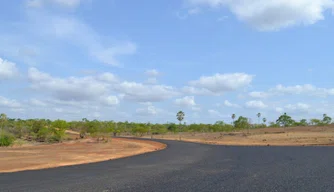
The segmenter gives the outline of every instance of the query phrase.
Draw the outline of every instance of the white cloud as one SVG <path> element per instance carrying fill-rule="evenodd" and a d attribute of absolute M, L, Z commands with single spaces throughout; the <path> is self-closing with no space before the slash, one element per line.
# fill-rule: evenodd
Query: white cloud
<path fill-rule="evenodd" d="M 250 97 L 264 99 L 262 98 L 266 98 L 270 95 L 268 93 L 262 92 L 252 91 L 254 92 L 250 92 L 249 95 Z"/>
<path fill-rule="evenodd" d="M 98 80 L 103 81 L 109 83 L 117 83 L 119 81 L 117 77 L 113 74 L 108 72 L 106 72 L 102 74 L 97 77 Z"/>
<path fill-rule="evenodd" d="M 197 7 L 198 8 L 193 8 L 188 10 L 188 15 L 193 15 L 197 14 L 201 12 L 201 10 Z"/>
<path fill-rule="evenodd" d="M 47 105 L 48 104 L 44 102 L 37 99 L 30 99 L 30 103 L 35 106 L 40 107 L 46 107 Z"/>
<path fill-rule="evenodd" d="M 15 63 L 4 60 L 1 57 L 0 60 L 0 80 L 10 79 L 16 77 L 18 74 L 18 70 Z"/>
<path fill-rule="evenodd" d="M 136 109 L 136 114 L 142 116 L 153 116 L 157 114 L 158 112 L 158 110 L 156 109 L 157 108 L 151 105 L 150 105 L 144 108 L 140 108 Z"/>
<path fill-rule="evenodd" d="M 241 88 L 248 86 L 252 81 L 253 77 L 254 76 L 243 73 L 223 74 L 216 73 L 218 74 L 216 74 L 212 76 L 204 76 L 200 77 L 200 79 L 193 81 L 189 82 L 190 85 L 194 87 L 194 90 L 199 89 L 205 90 L 214 94 L 221 94 L 226 92 L 235 91 Z"/>
<path fill-rule="evenodd" d="M 119 105 L 118 104 L 120 103 L 119 99 L 115 96 L 105 96 L 107 97 L 103 97 L 101 98 L 102 104 L 109 106 Z"/>
<path fill-rule="evenodd" d="M 151 70 L 146 70 L 145 74 L 149 76 L 150 77 L 156 77 L 161 74 L 155 69 L 149 69 Z"/>
<path fill-rule="evenodd" d="M 280 107 L 276 107 L 275 110 L 276 112 L 281 113 L 285 110 L 284 109 Z"/>
<path fill-rule="evenodd" d="M 10 99 L 0 96 L 0 107 L 11 108 L 19 108 L 23 106 L 18 102 L 18 101 Z"/>
<path fill-rule="evenodd" d="M 214 117 L 218 117 L 222 118 L 223 117 L 227 117 L 225 116 L 221 113 L 218 111 L 211 109 L 208 110 L 209 115 Z"/>
<path fill-rule="evenodd" d="M 308 104 L 302 103 L 298 103 L 293 105 L 291 104 L 289 104 L 285 106 L 285 110 L 286 109 L 293 111 L 306 111 L 310 110 L 310 106 Z"/>
<path fill-rule="evenodd" d="M 275 87 L 270 89 L 266 92 L 251 92 L 248 94 L 252 97 L 257 98 L 265 98 L 273 96 L 286 95 L 303 95 L 316 96 L 321 97 L 334 96 L 334 88 L 320 88 L 310 84 L 299 85 L 291 86 L 284 86 L 280 84 Z"/>
<path fill-rule="evenodd" d="M 327 10 L 333 10 L 334 4 L 333 0 L 187 0 L 191 5 L 198 6 L 204 5 L 209 6 L 216 8 L 226 7 L 240 20 L 247 23 L 252 26 L 262 31 L 270 31 L 297 25 L 310 25 L 324 19 L 324 12 Z"/>
<path fill-rule="evenodd" d="M 81 101 L 94 99 L 98 97 L 107 93 L 109 88 L 108 84 L 99 81 L 95 78 L 90 76 L 80 78 L 76 77 L 70 77 L 65 79 L 53 77 L 46 73 L 41 72 L 35 68 L 30 68 L 28 72 L 28 77 L 31 83 L 31 88 L 38 90 L 43 93 L 50 94 L 57 99 L 70 101 L 73 100 Z"/>
<path fill-rule="evenodd" d="M 230 102 L 227 100 L 225 100 L 224 103 L 224 105 L 228 107 L 232 107 L 236 108 L 241 107 L 237 104 L 234 104 Z"/>
<path fill-rule="evenodd" d="M 177 91 L 172 87 L 171 86 L 159 85 L 145 85 L 141 83 L 131 82 L 126 81 L 119 84 L 115 85 L 115 90 L 123 94 L 123 98 L 127 100 L 130 100 L 138 102 L 157 102 L 165 100 L 173 97 L 178 95 Z"/>
<path fill-rule="evenodd" d="M 191 107 L 196 106 L 195 99 L 195 97 L 193 96 L 184 96 L 186 97 L 176 99 L 174 103 L 179 106 L 184 107 Z"/>
<path fill-rule="evenodd" d="M 28 7 L 39 8 L 44 6 L 48 4 L 52 5 L 56 5 L 69 8 L 73 8 L 79 6 L 82 1 L 83 0 L 27 0 L 26 3 Z"/>
<path fill-rule="evenodd" d="M 20 27 L 18 31 L 10 35 L 11 38 L 4 43 L 14 46 L 13 45 L 29 44 L 33 45 L 43 52 L 36 58 L 40 58 L 44 55 L 48 54 L 52 56 L 58 54 L 65 57 L 69 57 L 68 53 L 61 49 L 66 45 L 73 45 L 77 47 L 79 51 L 84 51 L 88 57 L 90 57 L 96 61 L 105 64 L 113 66 L 122 66 L 121 62 L 118 59 L 122 56 L 126 56 L 134 54 L 137 50 L 137 46 L 134 42 L 123 40 L 125 41 L 114 40 L 112 41 L 110 36 L 101 35 L 86 23 L 74 17 L 67 15 L 68 16 L 56 15 L 49 12 L 37 11 L 31 11 L 27 13 L 25 22 L 18 25 Z M 21 36 L 30 37 L 31 39 L 22 39 Z M 52 45 L 56 45 L 58 49 L 54 51 Z M 37 43 L 41 41 L 45 42 L 43 44 Z M 22 35 L 21 30 L 26 33 Z M 51 45 L 46 47 L 45 44 Z M 12 48 L 14 52 L 16 49 Z"/>
<path fill-rule="evenodd" d="M 198 95 L 204 95 L 202 96 L 207 95 L 217 96 L 220 94 L 214 93 L 206 89 L 202 88 L 197 88 L 189 86 L 185 86 L 182 88 L 182 92 L 187 94 Z"/>
<path fill-rule="evenodd" d="M 151 70 L 147 70 L 146 69 L 145 74 L 149 77 L 146 82 L 149 84 L 156 84 L 157 82 L 157 78 L 160 74 L 160 72 L 155 69 L 149 69 Z"/>
<path fill-rule="evenodd" d="M 116 59 L 117 55 L 130 55 L 135 53 L 137 48 L 135 44 L 130 42 L 126 42 L 113 47 L 105 48 L 99 48 L 96 50 L 92 50 L 92 55 L 96 57 L 100 62 L 114 66 L 118 66 L 119 64 L 119 63 Z"/>
<path fill-rule="evenodd" d="M 247 108 L 258 109 L 263 109 L 267 107 L 269 107 L 261 101 L 257 100 L 254 100 L 246 102 L 246 106 Z"/>

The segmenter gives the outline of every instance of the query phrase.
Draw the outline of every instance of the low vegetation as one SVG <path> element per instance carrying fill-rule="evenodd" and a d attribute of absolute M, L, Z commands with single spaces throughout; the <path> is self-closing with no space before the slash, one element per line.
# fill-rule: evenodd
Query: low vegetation
<path fill-rule="evenodd" d="M 80 133 L 80 138 L 84 138 L 88 135 L 100 141 L 108 142 L 110 136 L 125 135 L 137 136 L 152 135 L 171 133 L 175 134 L 181 132 L 197 133 L 216 132 L 228 132 L 246 129 L 251 129 L 271 127 L 282 127 L 284 130 L 286 127 L 309 126 L 324 126 L 332 124 L 332 118 L 324 114 L 322 119 L 309 119 L 311 120 L 302 119 L 298 121 L 293 120 L 292 117 L 285 113 L 280 116 L 276 121 L 267 123 L 266 117 L 261 119 L 261 113 L 257 113 L 258 123 L 254 124 L 247 118 L 240 115 L 237 119 L 235 114 L 232 114 L 232 123 L 230 124 L 223 121 L 218 121 L 213 124 L 190 124 L 182 123 L 185 118 L 185 112 L 179 111 L 176 116 L 176 118 L 179 122 L 179 124 L 171 123 L 160 124 L 142 123 L 126 122 L 102 121 L 94 120 L 90 121 L 84 117 L 81 121 L 72 121 L 58 120 L 52 121 L 48 119 L 29 119 L 25 120 L 8 118 L 5 113 L 0 115 L 0 124 L 1 128 L 0 137 L 0 146 L 11 146 L 15 141 L 15 139 L 21 139 L 29 141 L 54 143 L 69 139 L 66 136 L 65 131 L 69 129 Z"/>

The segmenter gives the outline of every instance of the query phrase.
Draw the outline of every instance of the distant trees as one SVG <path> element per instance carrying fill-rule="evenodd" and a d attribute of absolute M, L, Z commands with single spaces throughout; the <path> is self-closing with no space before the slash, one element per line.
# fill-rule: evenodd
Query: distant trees
<path fill-rule="evenodd" d="M 236 129 L 248 128 L 250 126 L 248 120 L 248 118 L 241 116 L 234 122 L 234 125 Z"/>
<path fill-rule="evenodd" d="M 264 118 L 262 120 L 264 124 L 268 121 L 266 120 L 268 119 Z"/>
<path fill-rule="evenodd" d="M 179 111 L 176 115 L 177 119 L 177 121 L 178 119 L 180 126 L 183 120 L 184 120 L 185 114 L 183 111 Z"/>
<path fill-rule="evenodd" d="M 280 115 L 276 121 L 267 123 L 267 120 L 264 116 L 260 125 L 262 113 L 256 113 L 259 123 L 254 125 L 247 117 L 241 116 L 238 117 L 234 114 L 230 115 L 233 121 L 232 124 L 223 122 L 222 120 L 217 121 L 213 124 L 208 124 L 202 123 L 182 124 L 185 118 L 185 114 L 182 110 L 176 113 L 176 119 L 179 123 L 138 123 L 125 121 L 123 122 L 89 120 L 85 117 L 78 121 L 67 121 L 58 119 L 53 121 L 48 119 L 25 119 L 27 120 L 8 118 L 5 113 L 0 114 L 0 146 L 7 146 L 12 145 L 16 138 L 18 139 L 41 142 L 61 142 L 69 139 L 68 135 L 65 130 L 70 129 L 80 133 L 80 138 L 89 137 L 97 138 L 97 141 L 105 141 L 107 142 L 112 135 L 134 135 L 138 136 L 164 134 L 168 132 L 172 133 L 189 132 L 193 133 L 202 132 L 226 132 L 244 129 L 256 128 L 275 127 L 308 126 L 308 125 L 321 126 L 325 126 L 332 123 L 332 118 L 325 114 L 324 113 L 320 119 L 302 119 L 298 121 L 293 120 L 287 113 Z"/>
<path fill-rule="evenodd" d="M 328 116 L 326 115 L 328 114 L 323 114 L 323 118 L 322 123 L 325 125 L 327 125 L 331 123 L 332 122 L 332 118 Z"/>
<path fill-rule="evenodd" d="M 261 113 L 257 113 L 258 120 L 258 124 L 260 124 Z"/>
<path fill-rule="evenodd" d="M 280 126 L 287 127 L 293 125 L 294 121 L 291 117 L 286 114 L 288 113 L 285 113 L 279 117 L 276 121 L 276 124 L 277 122 Z"/>
<path fill-rule="evenodd" d="M 234 126 L 234 120 L 236 117 L 235 113 L 234 115 L 233 113 L 231 117 L 232 119 L 232 123 Z"/>

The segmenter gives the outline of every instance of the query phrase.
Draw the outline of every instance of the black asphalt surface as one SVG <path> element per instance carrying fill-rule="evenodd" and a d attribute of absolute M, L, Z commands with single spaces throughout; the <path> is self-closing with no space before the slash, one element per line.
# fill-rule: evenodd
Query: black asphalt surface
<path fill-rule="evenodd" d="M 109 192 L 114 191 L 157 192 L 161 191 L 176 192 L 198 191 L 203 192 L 229 191 L 238 192 L 308 192 L 334 192 L 334 148 L 329 147 L 247 147 L 206 145 L 175 141 L 160 141 L 169 145 L 166 150 L 120 159 L 90 164 L 64 167 L 33 171 L 27 171 L 5 174 L 0 174 L 0 191 L 55 192 Z"/>

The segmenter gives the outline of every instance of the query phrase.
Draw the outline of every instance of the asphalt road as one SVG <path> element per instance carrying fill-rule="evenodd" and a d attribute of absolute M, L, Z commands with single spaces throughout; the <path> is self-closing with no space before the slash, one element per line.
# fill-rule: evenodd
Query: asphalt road
<path fill-rule="evenodd" d="M 137 156 L 91 164 L 64 167 L 33 171 L 27 171 L 5 174 L 0 174 L 0 191 L 11 191 L 15 192 L 24 191 L 38 192 L 42 191 L 69 192 L 85 191 L 92 192 L 131 191 L 146 192 L 152 191 L 157 192 L 162 191 L 179 192 L 193 191 L 206 192 L 225 191 L 242 192 L 246 191 L 253 192 L 290 192 L 334 192 L 334 148 L 330 147 L 246 147 L 218 146 L 172 141 L 161 141 L 169 145 L 166 150 L 144 154 Z"/>

